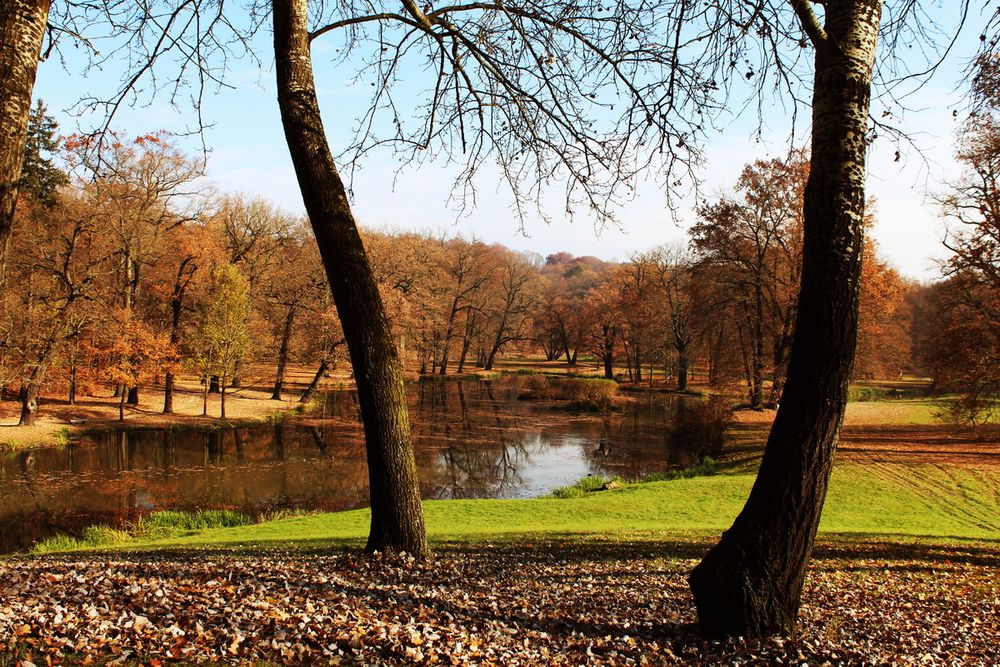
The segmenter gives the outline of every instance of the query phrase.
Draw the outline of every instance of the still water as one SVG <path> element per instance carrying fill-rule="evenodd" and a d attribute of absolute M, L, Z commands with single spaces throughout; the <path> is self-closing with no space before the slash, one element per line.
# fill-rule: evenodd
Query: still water
<path fill-rule="evenodd" d="M 320 415 L 285 420 L 282 424 L 218 430 L 141 429 L 104 432 L 79 441 L 64 449 L 40 449 L 0 454 L 0 552 L 11 552 L 58 532 L 73 534 L 94 523 L 118 523 L 144 511 L 163 509 L 232 508 L 255 512 L 279 508 L 344 509 L 367 505 L 367 473 L 356 394 L 344 391 L 327 394 Z M 516 381 L 416 383 L 407 388 L 422 494 L 426 499 L 535 497 L 589 475 L 634 477 L 693 462 L 696 454 L 671 447 L 664 431 L 683 404 L 679 397 L 639 395 L 612 412 L 571 412 L 554 403 L 518 400 L 520 390 Z"/>

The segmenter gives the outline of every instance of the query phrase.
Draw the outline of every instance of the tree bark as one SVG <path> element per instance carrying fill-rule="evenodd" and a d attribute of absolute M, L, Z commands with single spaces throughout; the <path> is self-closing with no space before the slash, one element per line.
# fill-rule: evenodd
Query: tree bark
<path fill-rule="evenodd" d="M 127 404 L 133 406 L 138 406 L 139 402 L 139 387 L 129 387 L 127 394 Z"/>
<path fill-rule="evenodd" d="M 0 5 L 0 73 L 0 128 L 0 285 L 3 281 L 3 268 L 6 264 L 6 254 L 14 216 L 22 170 L 27 129 L 33 89 L 51 0 L 4 0 Z"/>
<path fill-rule="evenodd" d="M 863 233 L 866 133 L 869 108 L 872 69 L 880 21 L 881 0 L 846 0 L 825 5 L 825 27 L 810 30 L 816 50 L 812 124 L 812 167 L 805 192 L 803 265 L 796 327 L 785 388 L 751 495 L 736 521 L 692 573 L 690 581 L 702 629 L 711 636 L 758 636 L 794 630 L 805 572 L 821 514 L 845 406 L 855 347 Z"/>
<path fill-rule="evenodd" d="M 309 219 L 315 233 L 353 365 L 366 441 L 372 519 L 366 551 L 404 551 L 423 558 L 428 550 L 400 364 L 385 312 L 348 200 L 347 194 L 327 142 L 315 89 L 309 47 L 307 0 L 275 0 L 273 7 L 274 41 L 278 96 L 284 130 Z"/>

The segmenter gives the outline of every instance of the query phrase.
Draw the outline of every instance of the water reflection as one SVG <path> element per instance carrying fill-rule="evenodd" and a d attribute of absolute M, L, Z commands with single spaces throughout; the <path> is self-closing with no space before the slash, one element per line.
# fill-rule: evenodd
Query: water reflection
<path fill-rule="evenodd" d="M 367 474 L 356 394 L 337 391 L 326 396 L 319 416 L 280 424 L 221 430 L 143 429 L 105 432 L 61 450 L 43 449 L 0 454 L 0 550 L 11 551 L 59 531 L 73 533 L 94 522 L 119 522 L 146 510 L 176 508 L 230 507 L 252 512 L 276 508 L 346 509 L 367 504 Z M 518 400 L 520 389 L 517 381 L 445 382 L 409 385 L 408 390 L 417 461 L 425 498 L 532 497 L 590 474 L 636 476 L 689 462 L 692 455 L 667 446 L 664 432 L 681 404 L 675 397 L 639 396 L 620 411 L 608 413 L 573 413 L 549 404 Z"/>

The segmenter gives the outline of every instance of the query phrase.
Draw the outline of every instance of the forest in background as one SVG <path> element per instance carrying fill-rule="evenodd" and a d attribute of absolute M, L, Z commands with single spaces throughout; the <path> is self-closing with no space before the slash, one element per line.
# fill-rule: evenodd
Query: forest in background
<path fill-rule="evenodd" d="M 142 387 L 154 382 L 165 389 L 164 412 L 171 412 L 175 376 L 183 371 L 205 379 L 205 395 L 239 384 L 242 365 L 271 364 L 275 399 L 281 399 L 288 363 L 309 364 L 317 370 L 311 390 L 346 357 L 346 348 L 309 223 L 253 196 L 210 193 L 202 178 L 203 164 L 180 150 L 165 133 L 117 138 L 97 153 L 84 137 L 59 138 L 56 124 L 40 102 L 32 113 L 14 241 L 2 273 L 5 321 L 0 324 L 0 373 L 5 399 L 21 402 L 21 424 L 33 423 L 42 394 L 74 401 L 78 395 L 113 392 L 123 405 L 136 404 Z M 364 240 L 408 375 L 491 371 L 502 356 L 540 354 L 582 369 L 592 360 L 605 377 L 636 383 L 668 382 L 683 392 L 693 379 L 712 386 L 738 388 L 751 408 L 773 405 L 780 394 L 793 335 L 802 247 L 802 198 L 810 163 L 805 151 L 793 151 L 786 160 L 763 160 L 747 165 L 730 193 L 700 205 L 687 244 L 658 247 L 615 263 L 561 252 L 546 257 L 444 234 L 363 230 Z M 966 400 L 954 404 L 957 417 L 972 421 L 989 415 L 995 385 L 988 370 L 999 346 L 988 306 L 997 293 L 983 285 L 962 231 L 949 235 L 955 255 L 939 281 L 927 285 L 903 278 L 866 240 L 855 379 L 930 377 L 936 390 L 965 392 Z M 981 123 L 967 134 L 967 163 L 981 173 L 984 138 L 994 139 L 992 123 Z M 963 190 L 943 202 L 945 213 L 961 213 Z"/>

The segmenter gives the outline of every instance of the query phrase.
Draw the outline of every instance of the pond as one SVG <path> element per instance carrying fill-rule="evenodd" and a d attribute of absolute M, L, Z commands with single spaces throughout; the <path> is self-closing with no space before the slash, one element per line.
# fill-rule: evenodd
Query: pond
<path fill-rule="evenodd" d="M 0 454 L 0 551 L 8 553 L 60 532 L 75 534 L 93 523 L 118 524 L 143 512 L 164 509 L 234 508 L 253 513 L 288 508 L 339 510 L 367 505 L 367 473 L 356 393 L 344 391 L 326 394 L 319 414 L 304 418 L 288 418 L 282 423 L 216 430 L 168 429 L 126 429 L 90 435 L 63 449 L 38 449 Z M 430 382 L 410 384 L 407 389 L 422 494 L 426 499 L 536 497 L 589 475 L 635 477 L 694 462 L 698 454 L 670 447 L 665 432 L 686 398 L 638 393 L 614 412 L 574 412 L 556 403 L 519 400 L 522 391 L 515 380 Z"/>

